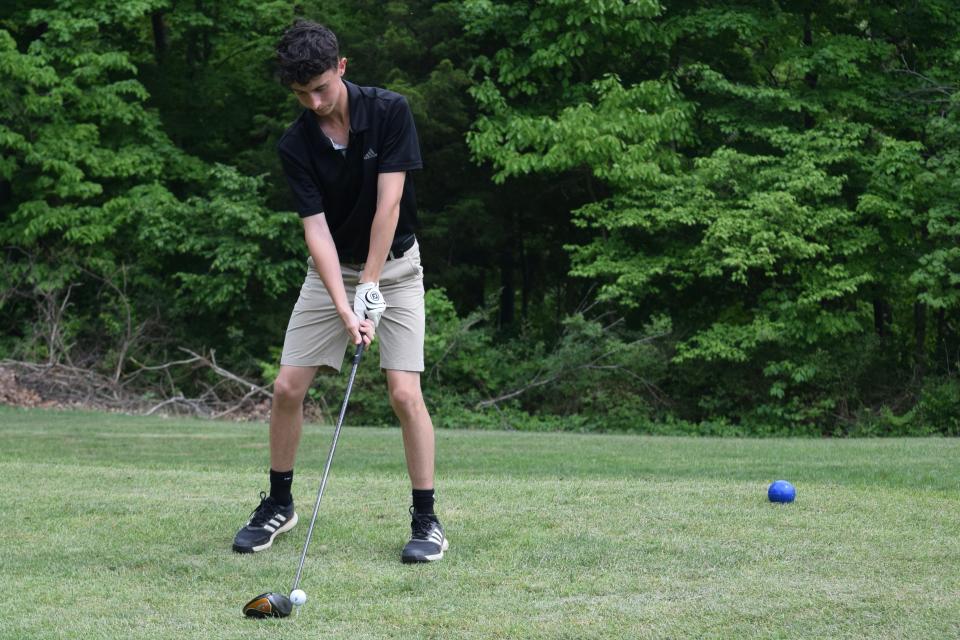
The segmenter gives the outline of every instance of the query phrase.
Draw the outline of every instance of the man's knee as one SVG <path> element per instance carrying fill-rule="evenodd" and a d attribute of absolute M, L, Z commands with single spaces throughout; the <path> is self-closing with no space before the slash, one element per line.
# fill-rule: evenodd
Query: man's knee
<path fill-rule="evenodd" d="M 302 402 L 308 388 L 298 380 L 281 372 L 275 380 L 273 389 L 274 397 L 274 402 L 278 402 L 285 405 L 296 405 Z"/>
<path fill-rule="evenodd" d="M 423 400 L 422 393 L 418 385 L 406 384 L 399 384 L 390 387 L 390 401 L 394 411 L 400 414 L 411 415 L 417 412 L 423 404 Z"/>

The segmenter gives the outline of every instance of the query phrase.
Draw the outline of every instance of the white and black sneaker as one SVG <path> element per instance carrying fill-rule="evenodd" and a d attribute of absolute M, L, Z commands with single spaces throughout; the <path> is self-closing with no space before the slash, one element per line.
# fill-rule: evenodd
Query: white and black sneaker
<path fill-rule="evenodd" d="M 239 553 L 251 553 L 265 550 L 271 546 L 275 537 L 293 528 L 298 523 L 298 516 L 294 509 L 293 501 L 287 506 L 281 506 L 264 492 L 260 492 L 261 501 L 258 507 L 253 511 L 249 520 L 244 527 L 239 530 L 235 537 L 232 549 Z"/>
<path fill-rule="evenodd" d="M 411 506 L 410 511 L 412 518 L 411 527 L 413 536 L 403 549 L 401 557 L 403 563 L 415 563 L 435 561 L 442 558 L 449 545 L 442 526 L 434 514 L 417 514 Z"/>

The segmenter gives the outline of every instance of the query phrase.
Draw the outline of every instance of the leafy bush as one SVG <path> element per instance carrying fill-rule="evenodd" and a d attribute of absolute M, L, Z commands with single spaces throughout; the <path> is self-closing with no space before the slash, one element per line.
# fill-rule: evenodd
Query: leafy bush
<path fill-rule="evenodd" d="M 927 380 L 922 390 L 919 402 L 914 410 L 916 416 L 914 422 L 916 429 L 913 433 L 919 435 L 918 431 L 926 427 L 932 433 L 954 436 L 960 436 L 960 381 L 955 377 L 951 378 L 943 377 Z"/>

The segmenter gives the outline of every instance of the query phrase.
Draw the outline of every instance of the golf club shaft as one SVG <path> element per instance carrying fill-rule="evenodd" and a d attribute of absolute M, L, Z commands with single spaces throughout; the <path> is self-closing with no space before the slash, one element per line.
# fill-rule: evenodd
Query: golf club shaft
<path fill-rule="evenodd" d="M 307 533 L 294 582 L 291 591 L 296 590 L 299 586 L 307 552 L 319 510 L 320 505 L 327 481 L 332 461 L 354 381 L 364 348 L 362 341 L 356 349 L 344 399 L 342 404 L 322 478 L 310 524 Z"/>

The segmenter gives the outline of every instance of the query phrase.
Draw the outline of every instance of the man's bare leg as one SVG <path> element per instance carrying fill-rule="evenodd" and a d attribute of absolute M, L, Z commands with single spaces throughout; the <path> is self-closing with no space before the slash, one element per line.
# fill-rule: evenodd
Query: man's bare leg
<path fill-rule="evenodd" d="M 386 370 L 391 405 L 401 424 L 407 466 L 413 489 L 434 489 L 435 442 L 433 424 L 423 399 L 419 372 Z"/>
<path fill-rule="evenodd" d="M 234 539 L 233 550 L 242 553 L 252 553 L 271 547 L 276 536 L 293 528 L 298 521 L 290 493 L 293 466 L 302 430 L 303 414 L 302 407 L 304 398 L 316 373 L 317 367 L 282 366 L 275 382 L 269 432 L 271 473 L 271 496 L 263 498 L 246 525 L 240 529 Z"/>
<path fill-rule="evenodd" d="M 303 401 L 319 367 L 302 367 L 282 365 L 274 385 L 274 395 L 271 408 L 269 439 L 270 447 L 270 463 L 273 470 L 284 471 L 293 469 L 297 450 L 302 431 L 303 415 Z"/>
<path fill-rule="evenodd" d="M 401 560 L 405 563 L 428 562 L 441 559 L 449 546 L 444 531 L 433 511 L 434 466 L 435 462 L 435 441 L 433 425 L 422 396 L 419 372 L 387 370 L 388 386 L 391 404 L 401 423 L 405 455 L 413 492 L 414 510 L 411 524 L 412 536 L 401 553 Z"/>

